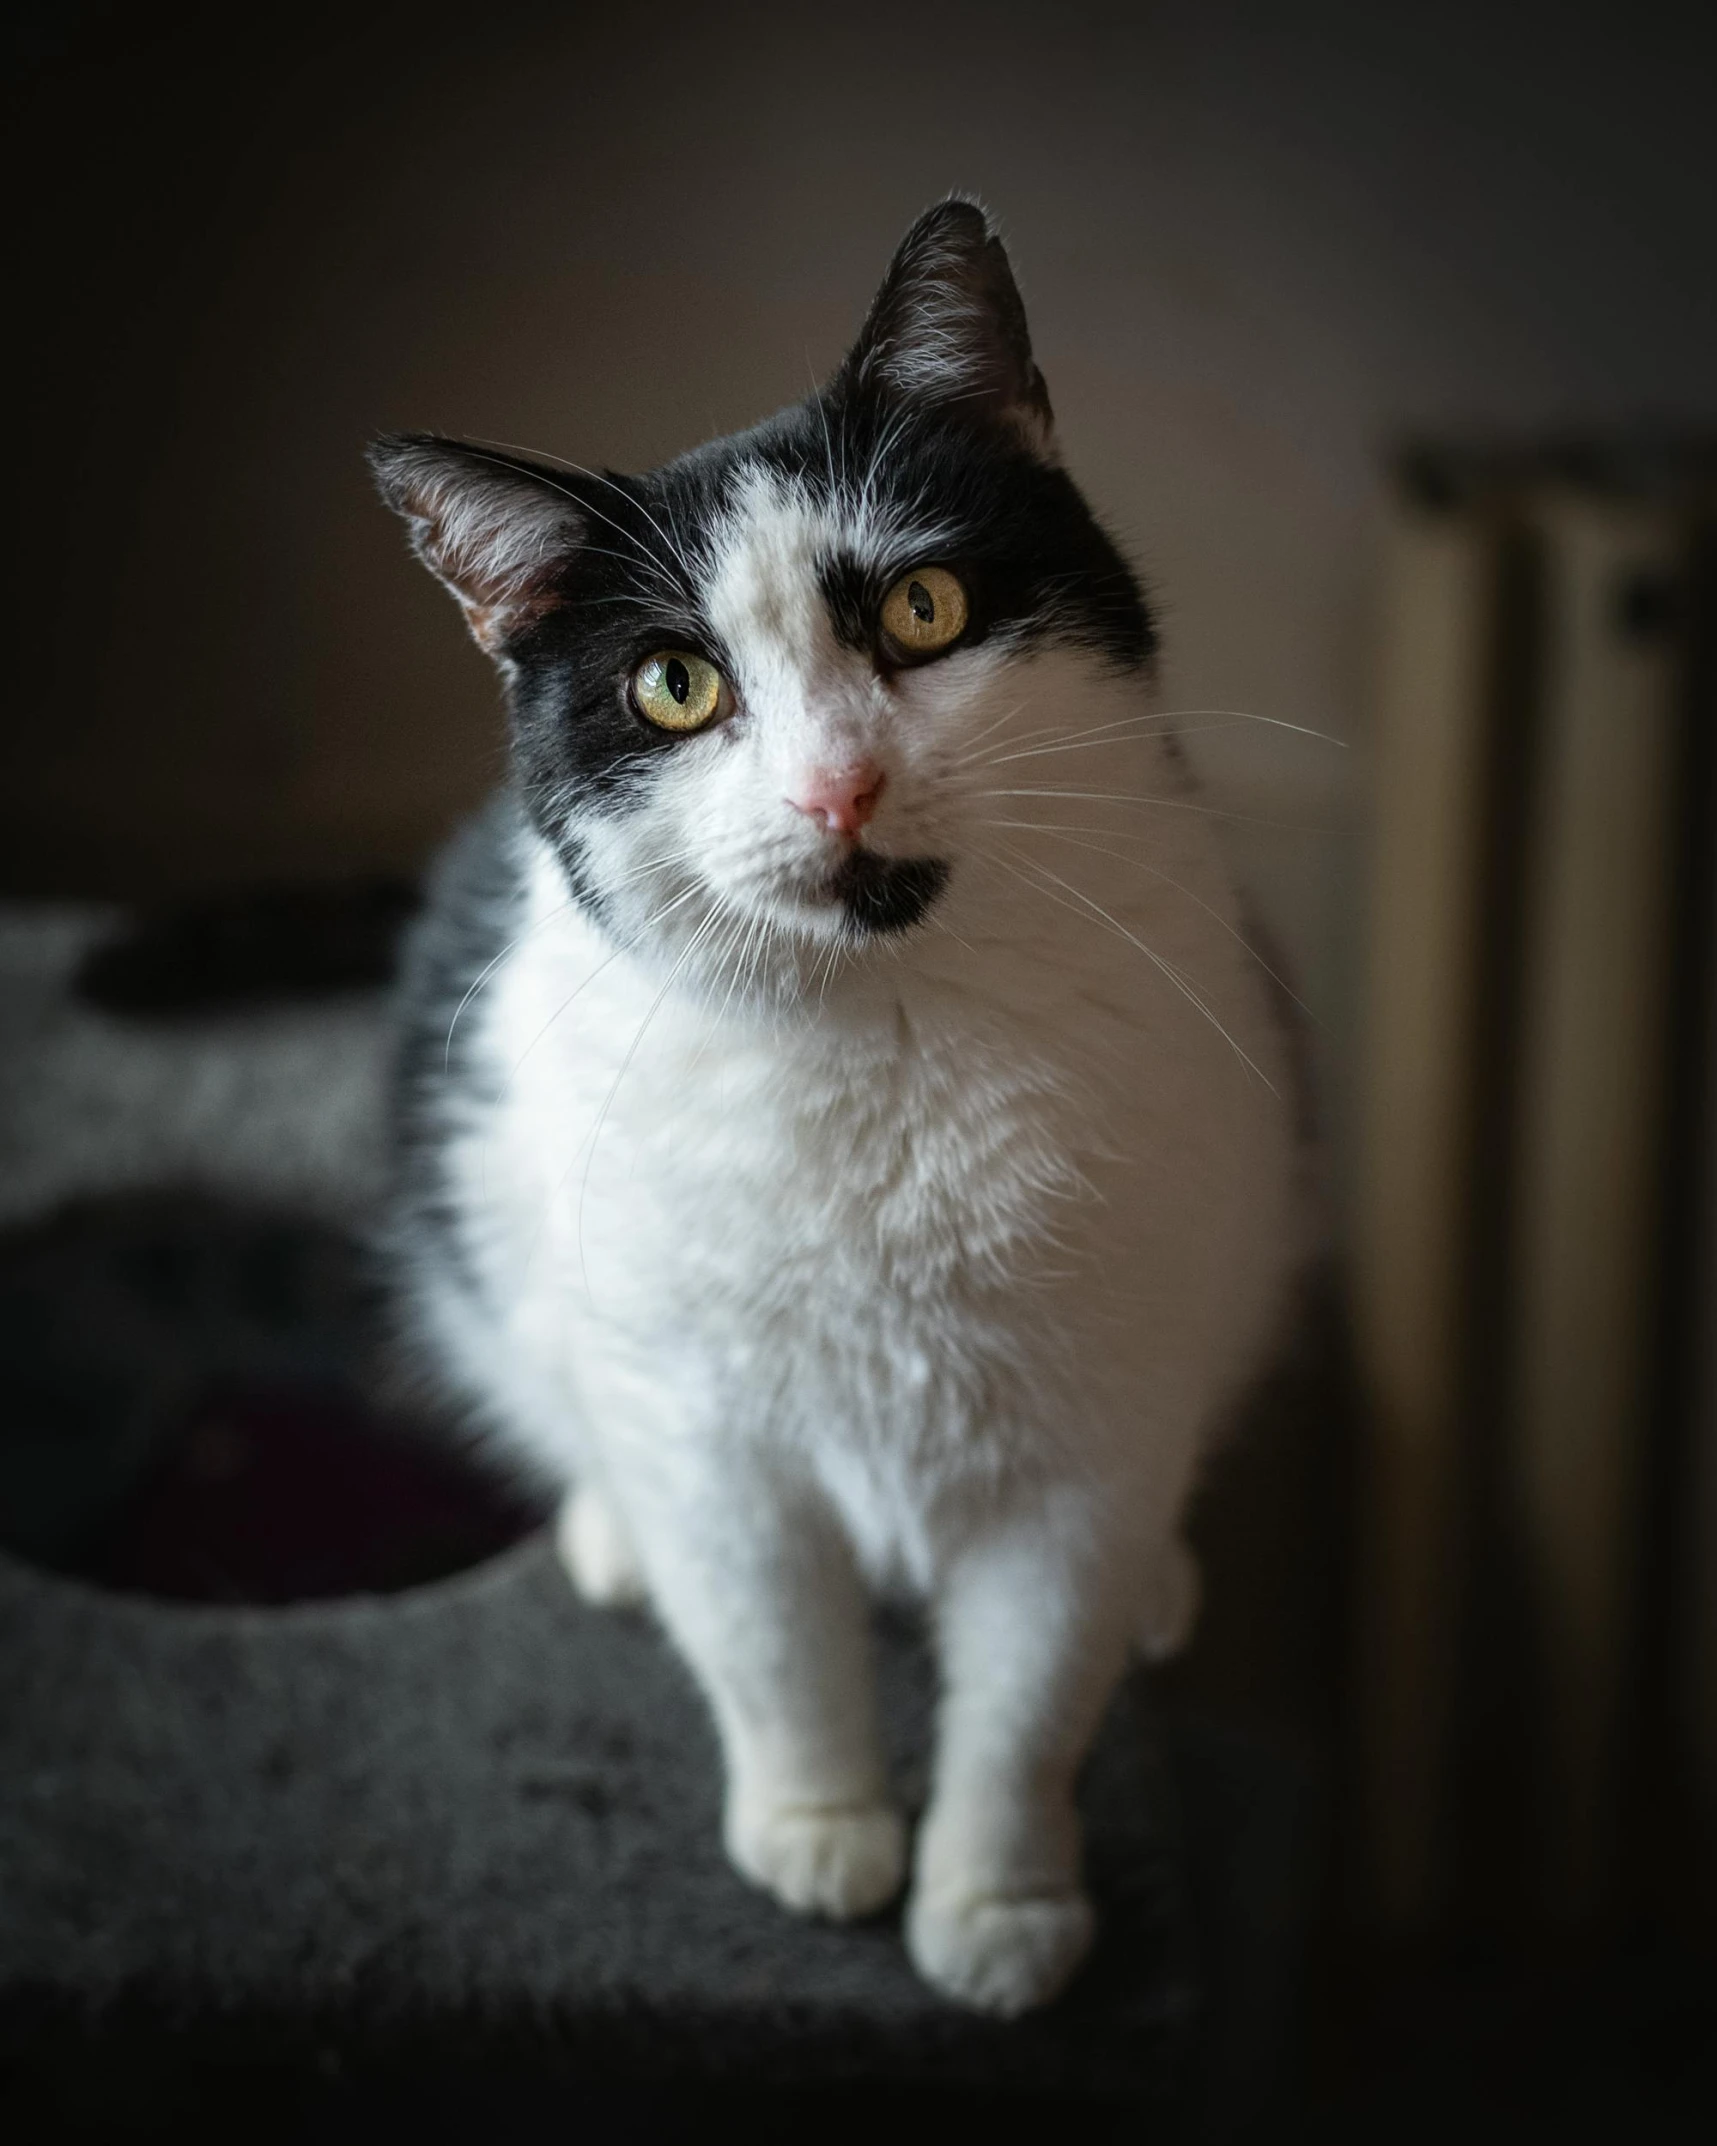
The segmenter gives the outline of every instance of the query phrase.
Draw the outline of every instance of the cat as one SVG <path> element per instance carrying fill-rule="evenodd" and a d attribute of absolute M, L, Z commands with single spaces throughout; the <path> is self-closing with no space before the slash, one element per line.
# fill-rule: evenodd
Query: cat
<path fill-rule="evenodd" d="M 806 402 L 635 478 L 421 434 L 384 437 L 371 451 L 380 487 L 506 681 L 511 782 L 440 863 L 405 966 L 397 1205 L 388 1237 L 413 1347 L 503 1451 L 563 1495 L 556 1541 L 588 1602 L 651 1604 L 706 1692 L 725 1758 L 724 1844 L 738 1871 L 798 1912 L 852 1918 L 883 1908 L 906 1881 L 909 1838 L 884 1770 L 867 1651 L 873 1593 L 927 1603 L 942 1679 L 931 1792 L 914 1844 L 905 1938 L 920 1975 L 956 2001 L 1005 2016 L 1050 2000 L 1091 1943 L 1074 1796 L 1082 1756 L 1133 1648 L 1166 1655 L 1192 1622 L 1198 1575 L 1180 1529 L 1202 1450 L 1269 1338 L 1295 1258 L 1298 1167 L 1285 1033 L 1170 726 L 1149 711 L 1155 628 L 1135 577 L 1057 459 L 1050 403 L 1005 249 L 981 206 L 953 197 L 912 225 L 843 364 Z"/>

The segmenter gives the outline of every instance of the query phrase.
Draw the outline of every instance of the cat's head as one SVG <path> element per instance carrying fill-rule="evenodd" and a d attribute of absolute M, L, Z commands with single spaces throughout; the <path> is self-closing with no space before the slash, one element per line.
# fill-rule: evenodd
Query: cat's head
<path fill-rule="evenodd" d="M 508 681 L 517 779 L 530 817 L 561 858 L 573 893 L 618 939 L 692 960 L 699 948 L 764 943 L 818 957 L 914 930 L 982 849 L 985 743 L 1015 724 L 1060 726 L 1079 719 L 1079 681 L 1110 680 L 1148 663 L 1154 638 L 1135 580 L 1052 453 L 1050 406 L 1004 249 L 980 207 L 956 198 L 922 215 L 898 250 L 855 346 L 826 388 L 749 432 L 712 442 L 642 477 L 599 473 L 483 445 L 422 436 L 387 437 L 371 453 L 382 491 Z"/>

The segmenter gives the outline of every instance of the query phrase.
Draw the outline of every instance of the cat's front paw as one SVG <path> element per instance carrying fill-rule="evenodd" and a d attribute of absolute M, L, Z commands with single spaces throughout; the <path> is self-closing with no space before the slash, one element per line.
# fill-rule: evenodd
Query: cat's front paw
<path fill-rule="evenodd" d="M 555 1525 L 555 1543 L 561 1561 L 580 1597 L 594 1606 L 609 1608 L 633 1608 L 646 1601 L 646 1585 L 630 1536 L 611 1503 L 596 1490 L 584 1487 L 571 1493 L 562 1504 Z"/>
<path fill-rule="evenodd" d="M 905 1829 L 899 1812 L 884 1803 L 858 1803 L 850 1805 L 730 1806 L 726 1831 L 729 1855 L 740 1872 L 796 1912 L 843 1920 L 866 1915 L 886 1905 L 899 1891 L 905 1872 Z"/>
<path fill-rule="evenodd" d="M 1002 2017 L 1012 2017 L 1050 2001 L 1067 1985 L 1090 1947 L 1095 1926 L 1091 1904 L 1081 1892 L 1011 1897 L 995 1894 L 915 1894 L 907 1918 L 907 1947 L 921 1976 L 934 1987 L 963 2004 Z"/>

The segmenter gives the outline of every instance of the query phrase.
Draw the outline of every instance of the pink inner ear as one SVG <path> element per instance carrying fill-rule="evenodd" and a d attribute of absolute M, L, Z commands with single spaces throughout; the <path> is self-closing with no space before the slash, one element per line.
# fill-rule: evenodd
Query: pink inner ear
<path fill-rule="evenodd" d="M 557 607 L 558 598 L 549 584 L 535 590 L 519 585 L 486 601 L 455 591 L 471 633 L 481 648 L 491 655 L 500 653 L 505 643 L 537 623 Z"/>
<path fill-rule="evenodd" d="M 501 484 L 480 479 L 468 489 L 442 485 L 419 524 L 421 554 L 459 600 L 475 639 L 490 653 L 555 608 L 555 577 L 573 531 L 552 498 L 534 485 Z"/>
<path fill-rule="evenodd" d="M 385 496 L 408 523 L 417 555 L 455 596 L 479 645 L 492 655 L 556 606 L 560 570 L 582 539 L 583 523 L 577 503 L 549 472 L 521 465 L 476 445 L 419 435 L 379 441 L 371 456 Z"/>

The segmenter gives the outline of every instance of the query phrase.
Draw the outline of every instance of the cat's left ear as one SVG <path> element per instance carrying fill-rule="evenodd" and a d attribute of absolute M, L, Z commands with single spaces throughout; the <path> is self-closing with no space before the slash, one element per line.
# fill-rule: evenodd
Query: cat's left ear
<path fill-rule="evenodd" d="M 953 198 L 922 214 L 900 245 L 858 338 L 836 378 L 835 388 L 934 407 L 961 421 L 1001 428 L 1040 454 L 1049 452 L 1054 416 L 1042 374 L 1033 360 L 1025 314 L 1004 246 L 983 209 L 969 200 Z"/>
<path fill-rule="evenodd" d="M 584 512 L 555 473 L 520 458 L 462 442 L 425 435 L 391 435 L 374 442 L 368 456 L 384 500 L 406 521 L 415 553 L 457 598 L 475 639 L 492 657 L 504 655 L 507 644 L 557 606 L 560 575 L 585 538 Z"/>

